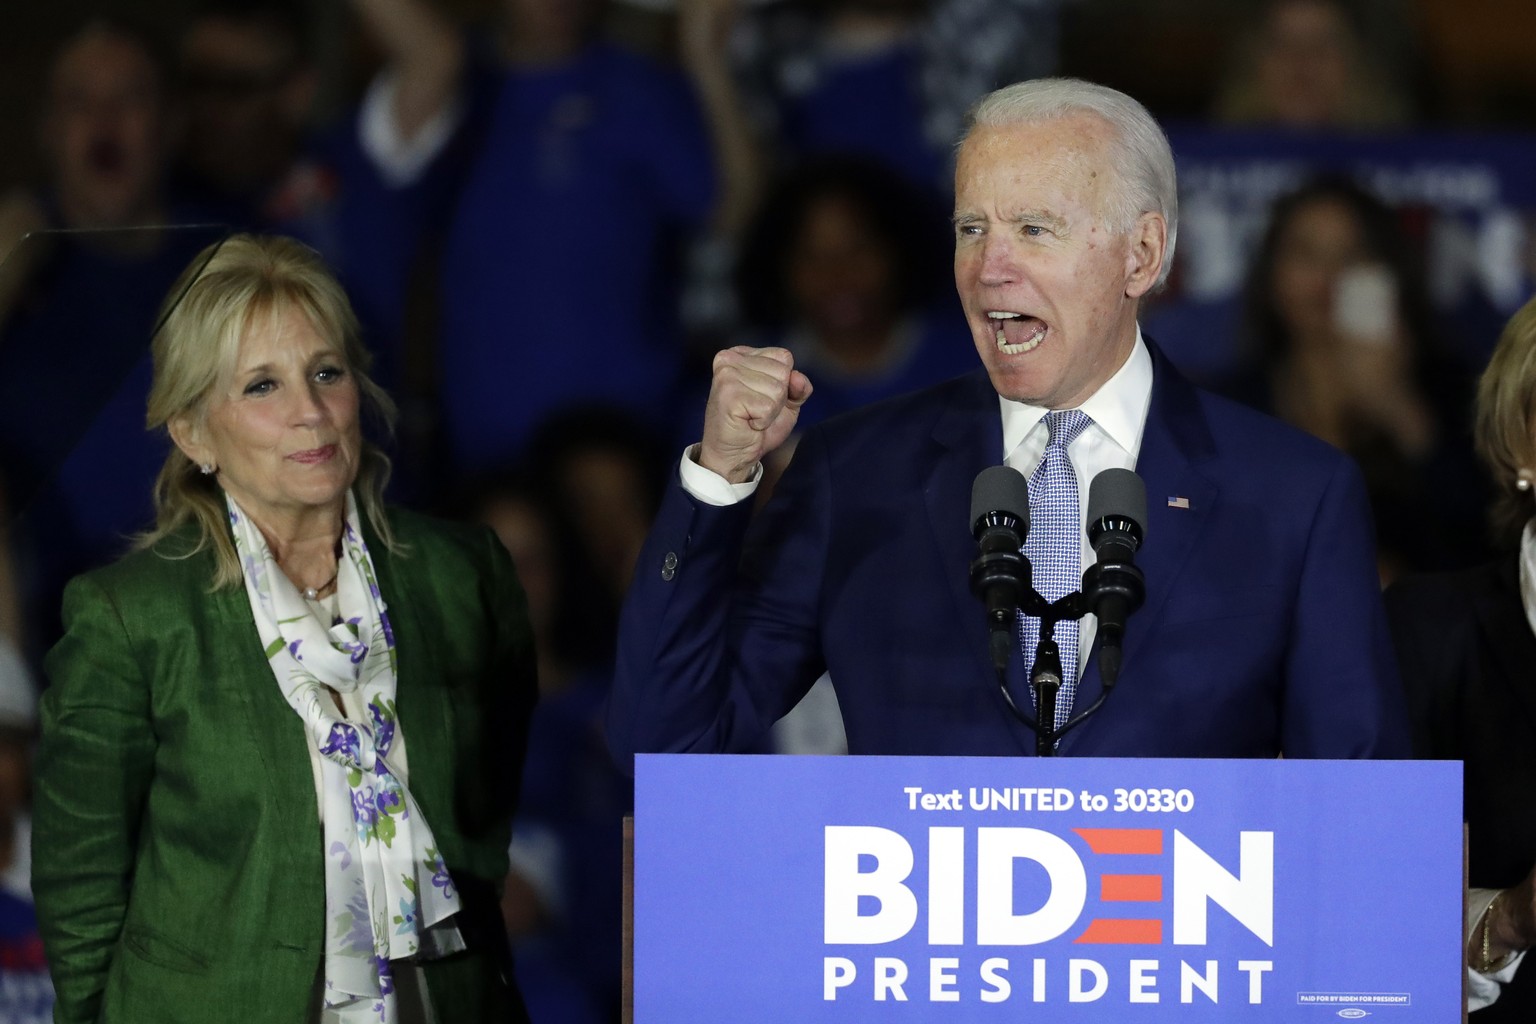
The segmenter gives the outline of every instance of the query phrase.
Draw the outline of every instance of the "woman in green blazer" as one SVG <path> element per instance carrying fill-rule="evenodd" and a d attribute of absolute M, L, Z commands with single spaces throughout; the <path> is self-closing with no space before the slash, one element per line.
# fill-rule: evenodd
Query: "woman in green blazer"
<path fill-rule="evenodd" d="M 149 426 L 165 425 L 175 443 L 156 487 L 158 523 L 133 555 L 72 582 L 65 596 L 65 635 L 48 657 L 35 800 L 34 891 L 61 1022 L 436 1022 L 524 1021 L 497 906 L 535 683 L 531 630 L 508 556 L 491 533 L 382 508 L 385 457 L 361 436 L 361 411 L 390 414 L 389 400 L 371 381 L 346 296 L 314 253 L 288 240 L 237 236 L 199 258 L 176 285 L 155 348 Z"/>

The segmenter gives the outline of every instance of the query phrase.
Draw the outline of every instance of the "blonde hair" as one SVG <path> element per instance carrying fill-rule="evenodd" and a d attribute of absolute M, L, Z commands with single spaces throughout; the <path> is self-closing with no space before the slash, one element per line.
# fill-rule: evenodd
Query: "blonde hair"
<path fill-rule="evenodd" d="M 1536 299 L 1530 300 L 1512 316 L 1504 328 L 1477 388 L 1474 434 L 1476 450 L 1491 473 L 1497 494 L 1492 511 L 1493 528 L 1499 540 L 1517 540 L 1521 530 L 1533 512 L 1532 491 L 1520 491 L 1515 483 L 1522 471 L 1536 472 L 1536 445 L 1532 445 L 1536 410 Z"/>
<path fill-rule="evenodd" d="M 285 237 L 238 234 L 204 249 L 179 276 L 163 304 L 152 343 L 153 379 L 147 403 L 146 427 L 162 431 L 181 416 L 203 420 L 216 387 L 234 377 L 241 340 L 258 318 L 275 318 L 290 310 L 299 310 L 321 336 L 334 342 L 358 386 L 362 415 L 387 433 L 392 431 L 396 413 L 393 401 L 367 374 L 372 358 L 361 343 L 358 321 L 342 288 L 316 251 Z M 241 583 L 242 569 L 231 538 L 223 492 L 212 475 L 206 475 L 173 443 L 154 486 L 155 526 L 137 538 L 137 548 L 153 547 L 188 524 L 197 525 L 196 543 L 167 557 L 187 557 L 211 547 L 217 562 L 211 590 Z M 354 491 L 361 513 L 390 550 L 397 549 L 383 509 L 383 491 L 390 472 L 390 460 L 378 446 L 364 439 Z"/>

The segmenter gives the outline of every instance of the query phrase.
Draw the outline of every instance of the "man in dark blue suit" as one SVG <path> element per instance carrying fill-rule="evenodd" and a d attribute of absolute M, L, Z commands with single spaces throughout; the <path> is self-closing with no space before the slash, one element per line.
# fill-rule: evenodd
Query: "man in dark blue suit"
<path fill-rule="evenodd" d="M 614 752 L 751 750 L 825 670 L 837 689 L 851 753 L 1028 755 L 1036 740 L 1011 710 L 991 664 L 982 605 L 969 592 L 971 482 L 981 469 L 1004 462 L 1030 476 L 1033 530 L 1067 508 L 1072 576 L 1094 558 L 1081 529 L 1089 481 L 1106 467 L 1135 468 L 1151 495 L 1145 541 L 1136 559 L 1147 577 L 1147 600 L 1125 629 L 1121 679 L 1102 709 L 1059 741 L 1059 754 L 1222 757 L 1407 757 L 1406 719 L 1378 593 L 1369 509 L 1357 470 L 1343 454 L 1278 422 L 1194 388 L 1138 332 L 1138 305 L 1168 274 L 1178 221 L 1173 160 L 1162 131 L 1137 101 L 1105 87 L 1069 80 L 1035 80 L 999 90 L 977 106 L 957 164 L 955 282 L 985 370 L 830 421 L 805 435 L 766 509 L 753 520 L 748 500 L 763 458 L 787 440 L 813 387 L 784 350 L 734 349 L 717 355 L 702 442 L 688 450 L 641 558 L 624 615 L 608 728 Z M 1063 642 L 1063 720 L 1103 692 L 1091 614 Z M 1027 714 L 1032 696 L 1024 681 L 1027 641 L 1011 660 L 1009 692 Z"/>

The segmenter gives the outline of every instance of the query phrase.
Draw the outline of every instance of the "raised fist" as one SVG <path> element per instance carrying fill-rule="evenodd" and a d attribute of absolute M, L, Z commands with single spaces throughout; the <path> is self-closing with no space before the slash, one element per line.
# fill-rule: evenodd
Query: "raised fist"
<path fill-rule="evenodd" d="M 699 464 L 736 484 L 749 479 L 756 464 L 786 441 L 798 421 L 799 410 L 813 390 L 808 377 L 793 368 L 793 356 L 784 348 L 752 348 L 740 346 L 718 352 L 713 363 L 713 380 L 705 414 L 704 437 L 696 458 Z"/>

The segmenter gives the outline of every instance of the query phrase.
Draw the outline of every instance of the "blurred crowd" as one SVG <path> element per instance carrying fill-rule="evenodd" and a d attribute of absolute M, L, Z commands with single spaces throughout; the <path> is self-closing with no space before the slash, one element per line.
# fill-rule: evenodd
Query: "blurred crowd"
<path fill-rule="evenodd" d="M 350 289 L 380 381 L 401 404 L 392 493 L 398 502 L 492 525 L 515 559 L 539 638 L 541 691 L 504 909 L 534 1021 L 616 1021 L 620 996 L 622 820 L 630 783 L 609 761 L 599 731 L 618 611 L 665 477 L 698 430 L 714 351 L 735 344 L 787 346 L 816 385 L 801 426 L 977 368 L 948 274 L 952 145 L 969 104 L 997 84 L 1082 70 L 1064 57 L 1063 29 L 1090 0 L 499 0 L 489 18 L 464 22 L 429 0 L 349 0 L 367 83 L 350 107 L 322 121 L 314 113 L 322 76 L 310 6 L 297 0 L 206 0 L 170 37 L 117 17 L 89 20 L 57 48 L 35 112 L 46 178 L 0 190 L 0 401 L 5 544 L 0 546 L 0 1020 L 46 1019 L 46 975 L 27 917 L 27 766 L 40 658 L 58 631 L 58 598 L 68 577 L 117 555 L 150 518 L 148 496 L 167 441 L 142 430 L 154 312 L 189 256 L 228 228 L 290 233 L 320 251 Z M 1233 284 L 1222 301 L 1199 304 L 1201 278 L 1182 264 L 1145 330 L 1202 382 L 1272 412 L 1356 456 L 1375 500 L 1382 578 L 1473 563 L 1487 554 L 1487 492 L 1471 458 L 1469 389 L 1512 299 L 1528 297 L 1533 245 L 1516 222 L 1517 280 L 1471 317 L 1434 286 L 1432 211 L 1350 163 L 1293 157 L 1220 262 Z M 1383 5 L 1330 0 L 1254 2 L 1251 25 L 1210 75 L 1201 146 L 1255 137 L 1282 153 L 1313 154 L 1319 140 L 1414 139 L 1418 96 L 1371 28 Z M 824 698 L 778 736 L 781 750 L 837 751 L 836 707 Z M 1200 260 L 1201 207 L 1189 205 L 1183 259 Z"/>

